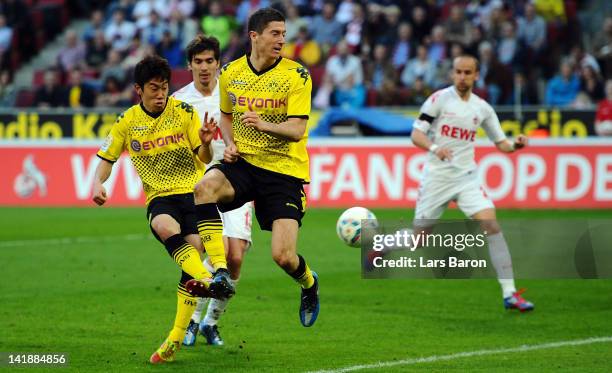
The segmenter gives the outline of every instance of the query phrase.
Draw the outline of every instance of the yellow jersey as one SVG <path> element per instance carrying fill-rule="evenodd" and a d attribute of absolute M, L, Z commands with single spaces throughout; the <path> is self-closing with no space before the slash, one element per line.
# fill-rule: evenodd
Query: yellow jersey
<path fill-rule="evenodd" d="M 141 104 L 135 105 L 120 115 L 97 154 L 101 158 L 110 162 L 115 162 L 124 150 L 128 151 L 133 164 L 142 182 L 147 204 L 155 197 L 177 194 L 192 193 L 195 184 L 203 174 L 204 166 L 195 153 L 201 144 L 198 133 L 201 123 L 197 113 L 192 106 L 169 96 L 165 109 L 160 114 L 150 114 Z"/>
<path fill-rule="evenodd" d="M 281 57 L 271 66 L 259 72 L 254 69 L 247 56 L 243 57 L 229 63 L 222 67 L 219 80 L 220 98 L 220 110 L 227 114 L 231 114 L 234 139 L 241 157 L 250 164 L 261 168 L 295 177 L 305 182 L 309 182 L 309 167 L 308 154 L 306 149 L 307 131 L 299 142 L 292 142 L 280 139 L 252 128 L 245 127 L 240 120 L 241 115 L 248 111 L 256 112 L 263 121 L 279 124 L 286 122 L 288 118 L 296 117 L 308 119 L 311 107 L 312 82 L 308 71 L 301 65 L 289 59 Z"/>

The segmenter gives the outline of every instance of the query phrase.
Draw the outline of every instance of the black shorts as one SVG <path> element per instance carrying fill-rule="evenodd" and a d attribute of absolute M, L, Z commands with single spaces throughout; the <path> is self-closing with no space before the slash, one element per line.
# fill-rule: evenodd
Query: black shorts
<path fill-rule="evenodd" d="M 220 212 L 226 212 L 241 207 L 245 202 L 254 201 L 255 214 L 261 229 L 271 231 L 273 221 L 282 218 L 296 219 L 300 227 L 305 211 L 306 199 L 303 187 L 303 181 L 294 177 L 267 170 L 252 165 L 240 158 L 236 163 L 222 163 L 210 167 L 220 170 L 232 185 L 235 191 L 235 197 L 233 201 L 228 203 L 217 203 Z"/>
<path fill-rule="evenodd" d="M 189 193 L 185 194 L 180 194 L 157 197 L 150 202 L 147 208 L 147 220 L 148 218 L 150 228 L 155 238 L 163 244 L 162 240 L 156 233 L 151 226 L 151 222 L 154 217 L 161 214 L 167 214 L 171 216 L 179 223 L 181 231 L 181 235 L 184 236 L 191 234 L 198 234 L 196 213 L 195 212 L 194 193 Z"/>

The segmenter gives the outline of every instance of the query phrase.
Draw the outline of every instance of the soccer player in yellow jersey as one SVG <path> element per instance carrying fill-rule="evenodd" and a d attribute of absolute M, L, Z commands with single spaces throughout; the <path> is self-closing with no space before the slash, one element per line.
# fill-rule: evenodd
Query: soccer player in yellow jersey
<path fill-rule="evenodd" d="M 194 189 L 196 209 L 205 210 L 210 219 L 220 219 L 215 205 L 223 212 L 242 206 L 247 201 L 254 200 L 255 214 L 261 228 L 272 232 L 272 257 L 278 265 L 301 285 L 300 322 L 307 327 L 312 326 L 316 320 L 319 312 L 318 281 L 317 274 L 311 271 L 304 258 L 296 253 L 298 231 L 305 208 L 305 198 L 303 184 L 309 181 L 306 123 L 310 112 L 312 83 L 308 71 L 298 63 L 280 56 L 281 49 L 285 42 L 285 19 L 281 13 L 271 8 L 263 8 L 253 13 L 248 22 L 248 31 L 251 43 L 251 53 L 224 66 L 221 70 L 219 81 L 221 118 L 220 126 L 225 144 L 224 162 L 209 169 Z M 207 249 L 212 246 L 223 246 L 221 227 L 208 232 L 209 236 L 205 242 Z"/>
<path fill-rule="evenodd" d="M 205 115 L 203 125 L 191 105 L 167 96 L 171 70 L 167 61 L 157 55 L 145 58 L 136 65 L 134 73 L 135 88 L 142 102 L 133 106 L 122 114 L 112 128 L 109 135 L 97 154 L 102 160 L 96 170 L 93 191 L 93 201 L 100 206 L 106 202 L 107 194 L 103 183 L 111 174 L 113 164 L 126 148 L 142 182 L 147 202 L 147 217 L 153 234 L 166 248 L 170 255 L 183 271 L 178 287 L 178 302 L 174 326 L 166 340 L 150 359 L 153 364 L 172 360 L 184 336 L 186 328 L 197 302 L 194 294 L 200 295 L 204 293 L 215 298 L 228 298 L 234 293 L 227 271 L 220 271 L 211 281 L 211 273 L 203 266 L 200 255 L 203 251 L 203 242 L 197 230 L 193 190 L 194 185 L 203 174 L 203 163 L 210 162 L 212 153 L 209 146 L 216 128 L 216 122 Z M 218 262 L 225 263 L 225 252 L 215 252 L 213 248 L 207 250 L 210 257 L 216 256 Z"/>

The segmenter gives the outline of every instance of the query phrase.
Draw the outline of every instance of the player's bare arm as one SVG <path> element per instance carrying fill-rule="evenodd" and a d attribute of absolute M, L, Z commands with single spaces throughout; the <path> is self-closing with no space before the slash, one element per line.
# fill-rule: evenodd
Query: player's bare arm
<path fill-rule="evenodd" d="M 514 142 L 507 139 L 505 139 L 496 143 L 495 144 L 498 150 L 507 153 L 511 153 L 515 151 L 523 148 L 528 145 L 528 138 L 524 135 L 519 135 Z"/>
<path fill-rule="evenodd" d="M 106 190 L 103 184 L 110 176 L 112 171 L 113 163 L 105 160 L 102 160 L 98 165 L 95 172 L 92 199 L 96 204 L 101 206 L 106 202 L 107 198 Z"/>
<path fill-rule="evenodd" d="M 282 140 L 296 142 L 300 141 L 303 137 L 306 130 L 307 120 L 302 118 L 290 118 L 285 122 L 277 124 L 267 122 L 262 120 L 256 112 L 245 112 L 241 117 L 241 121 L 246 127 L 253 128 L 257 130 L 268 134 Z"/>
<path fill-rule="evenodd" d="M 452 160 L 452 152 L 450 149 L 433 144 L 424 132 L 415 128 L 413 128 L 411 135 L 411 139 L 416 146 L 424 150 L 429 151 L 433 153 L 441 160 Z"/>
<path fill-rule="evenodd" d="M 198 132 L 200 140 L 202 145 L 198 149 L 198 157 L 202 162 L 206 164 L 210 163 L 213 159 L 213 153 L 210 144 L 213 140 L 215 131 L 217 127 L 217 123 L 211 115 L 209 118 L 208 112 L 205 112 L 202 126 Z"/>
<path fill-rule="evenodd" d="M 232 123 L 232 114 L 227 114 L 221 111 L 220 120 L 220 127 L 223 140 L 226 146 L 223 156 L 224 161 L 230 163 L 236 162 L 240 156 L 236 145 L 234 141 Z"/>

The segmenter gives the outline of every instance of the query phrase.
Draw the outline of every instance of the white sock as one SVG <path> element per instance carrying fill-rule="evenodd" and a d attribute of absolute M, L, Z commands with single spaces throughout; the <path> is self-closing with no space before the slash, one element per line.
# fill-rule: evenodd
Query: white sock
<path fill-rule="evenodd" d="M 490 257 L 497 274 L 498 280 L 502 288 L 503 297 L 506 298 L 511 296 L 516 290 L 513 275 L 512 262 L 508 247 L 502 232 L 498 232 L 487 236 Z"/>
<path fill-rule="evenodd" d="M 209 299 L 210 298 L 198 298 L 197 303 L 197 305 L 193 313 L 191 318 L 194 322 L 199 323 L 201 322 L 202 318 L 202 314 L 204 309 L 208 303 Z"/>
<path fill-rule="evenodd" d="M 230 299 L 219 300 L 221 299 L 211 299 L 208 305 L 207 313 L 203 321 L 205 325 L 217 325 L 217 323 L 222 314 L 224 313 Z M 237 280 L 230 279 L 231 283 L 235 288 L 238 282 L 238 278 Z"/>

